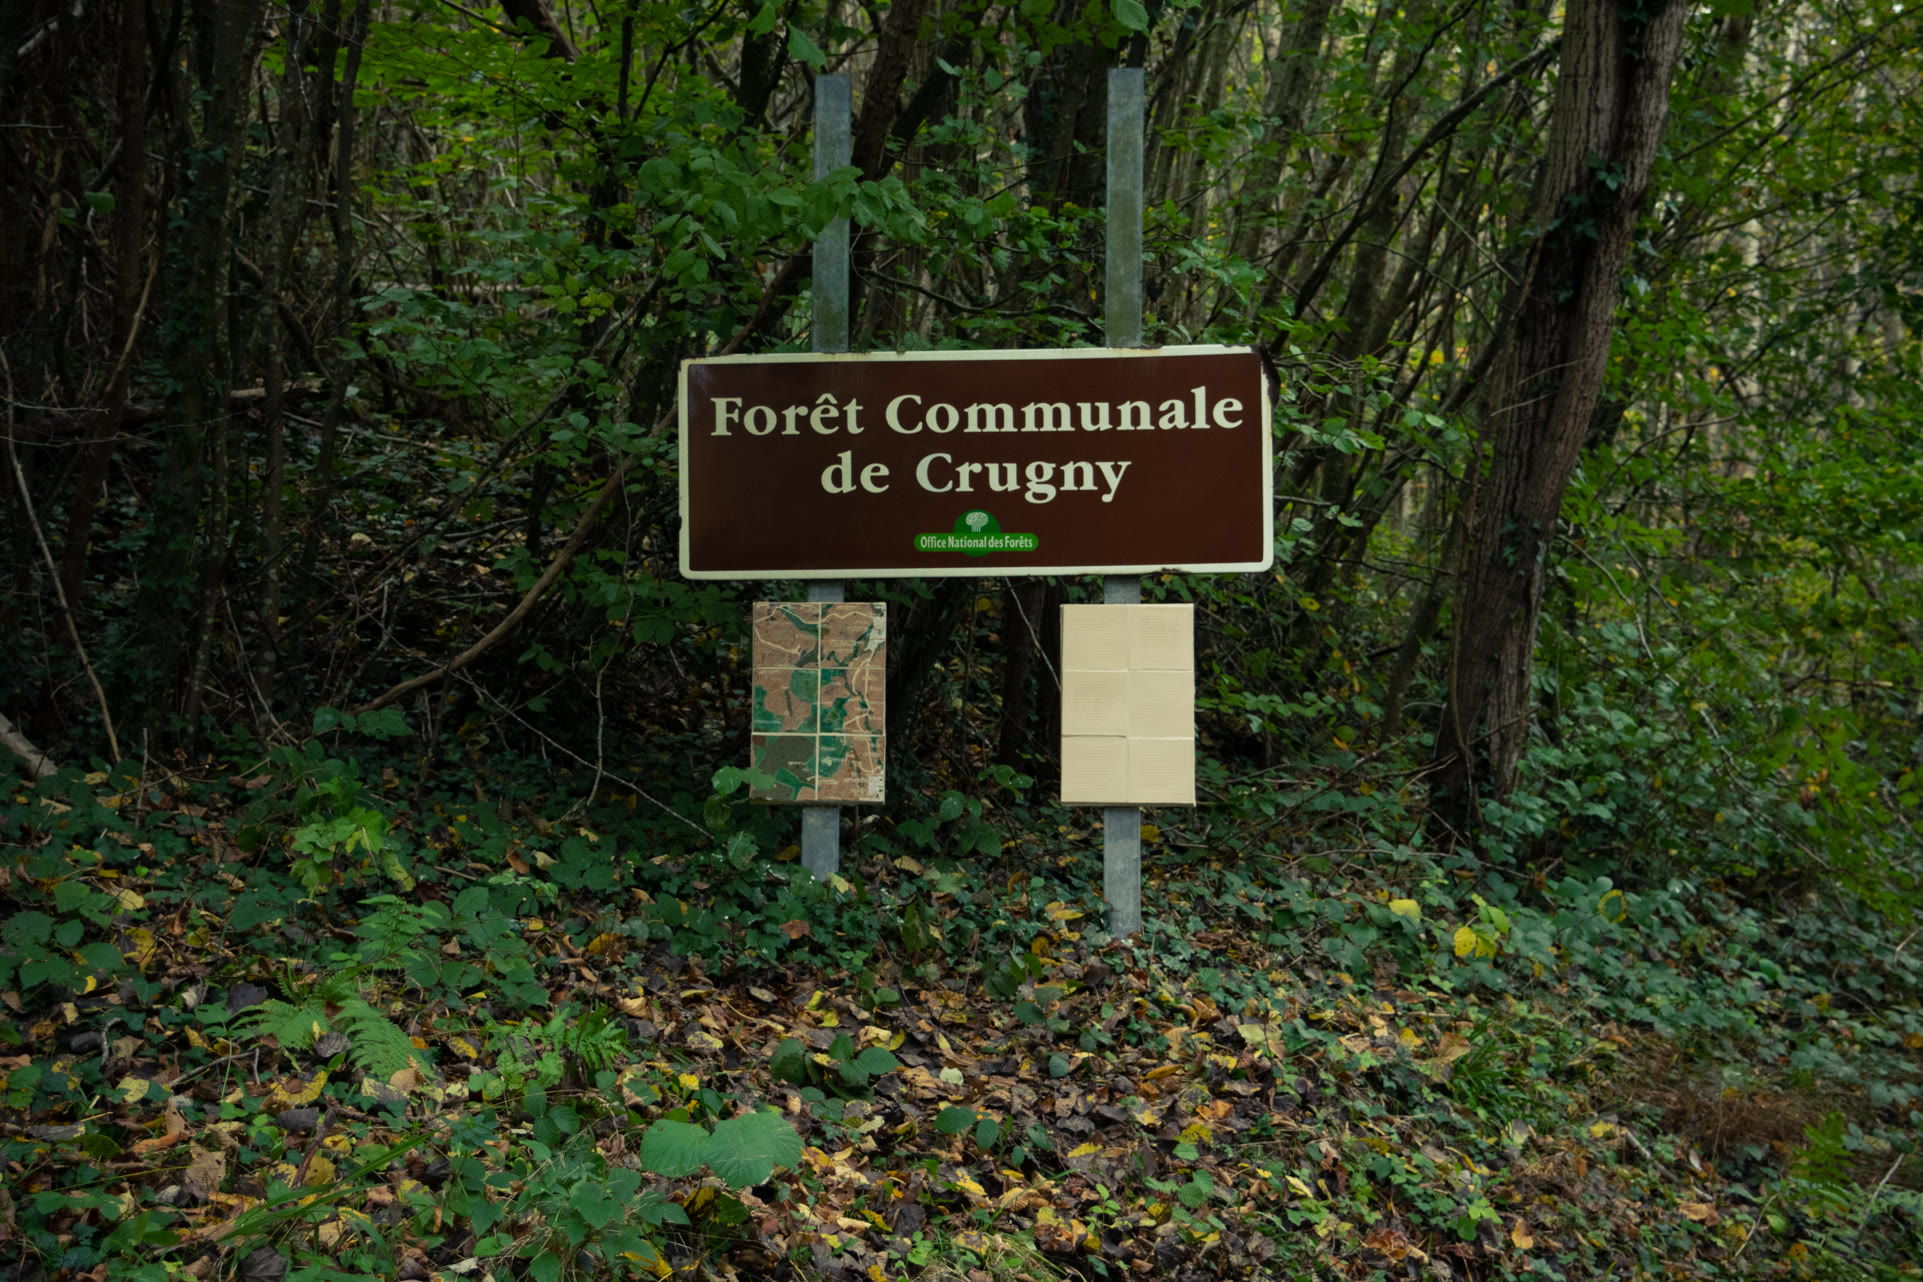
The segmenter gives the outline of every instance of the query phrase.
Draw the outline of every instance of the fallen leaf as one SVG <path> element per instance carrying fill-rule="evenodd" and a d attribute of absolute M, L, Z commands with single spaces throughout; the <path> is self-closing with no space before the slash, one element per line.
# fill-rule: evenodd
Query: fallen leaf
<path fill-rule="evenodd" d="M 283 1109 L 309 1103 L 319 1097 L 329 1078 L 328 1072 L 323 1069 L 317 1071 L 312 1080 L 304 1081 L 299 1076 L 291 1076 L 280 1079 L 269 1094 L 265 1108 L 269 1112 L 278 1112 Z"/>
<path fill-rule="evenodd" d="M 797 940 L 803 937 L 812 935 L 812 923 L 805 919 L 794 919 L 781 924 L 779 929 L 792 940 Z"/>
<path fill-rule="evenodd" d="M 225 1157 L 219 1149 L 205 1150 L 196 1145 L 190 1145 L 190 1162 L 184 1174 L 184 1182 L 203 1200 L 219 1189 L 226 1176 L 227 1171 Z"/>
<path fill-rule="evenodd" d="M 1512 1243 L 1517 1249 L 1527 1251 L 1534 1247 L 1535 1241 L 1528 1227 L 1522 1219 L 1518 1218 L 1515 1222 L 1511 1230 L 1510 1236 Z"/>

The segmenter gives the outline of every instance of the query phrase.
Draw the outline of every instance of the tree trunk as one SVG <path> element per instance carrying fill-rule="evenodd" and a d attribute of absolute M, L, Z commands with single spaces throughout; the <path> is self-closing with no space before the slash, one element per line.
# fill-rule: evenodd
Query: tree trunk
<path fill-rule="evenodd" d="M 1687 9 L 1677 0 L 1640 12 L 1601 0 L 1571 0 L 1562 37 L 1561 68 L 1545 154 L 1531 200 L 1532 240 L 1518 257 L 1489 374 L 1480 393 L 1481 434 L 1488 460 L 1456 519 L 1463 523 L 1465 560 L 1453 607 L 1453 652 L 1442 724 L 1436 739 L 1432 803 L 1437 819 L 1463 834 L 1477 830 L 1482 798 L 1505 798 L 1513 789 L 1529 730 L 1533 647 L 1540 615 L 1543 570 L 1564 492 L 1578 460 L 1605 371 L 1620 283 L 1667 113 L 1669 89 Z"/>
<path fill-rule="evenodd" d="M 149 670 L 156 680 L 141 715 L 151 722 L 170 693 L 178 696 L 173 709 L 185 717 L 190 738 L 200 711 L 199 658 L 211 625 L 208 616 L 227 544 L 224 495 L 208 496 L 210 433 L 220 436 L 212 461 L 224 464 L 224 408 L 232 380 L 228 286 L 237 174 L 254 68 L 260 46 L 261 0 L 214 3 L 189 1 L 196 103 L 201 108 L 199 135 L 178 140 L 180 207 L 172 213 L 177 241 L 165 248 L 173 263 L 168 293 L 172 317 L 162 349 L 177 387 L 169 400 L 162 474 L 154 505 L 154 533 L 143 587 Z M 175 81 L 174 118 L 183 134 L 190 132 L 187 86 Z M 201 510 L 211 496 L 214 519 Z"/>
<path fill-rule="evenodd" d="M 80 612 L 84 598 L 87 552 L 92 535 L 94 510 L 126 412 L 132 369 L 132 349 L 145 296 L 141 265 L 146 226 L 147 145 L 146 140 L 146 0 L 122 0 L 116 94 L 121 130 L 120 170 L 114 228 L 114 300 L 109 358 L 111 362 L 105 412 L 95 418 L 83 450 L 84 463 L 69 506 L 62 567 L 66 609 Z M 57 620 L 53 631 L 58 635 L 62 628 Z"/>

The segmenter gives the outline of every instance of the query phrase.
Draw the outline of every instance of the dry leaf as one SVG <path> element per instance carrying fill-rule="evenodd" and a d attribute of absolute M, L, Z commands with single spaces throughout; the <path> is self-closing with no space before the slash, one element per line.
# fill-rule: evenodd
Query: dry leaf
<path fill-rule="evenodd" d="M 225 1157 L 219 1148 L 207 1150 L 195 1145 L 190 1145 L 190 1162 L 184 1174 L 184 1182 L 203 1200 L 219 1189 L 227 1174 Z"/>
<path fill-rule="evenodd" d="M 1510 1235 L 1512 1243 L 1517 1249 L 1526 1251 L 1534 1247 L 1535 1241 L 1528 1227 L 1522 1219 L 1518 1218 L 1513 1225 Z"/>

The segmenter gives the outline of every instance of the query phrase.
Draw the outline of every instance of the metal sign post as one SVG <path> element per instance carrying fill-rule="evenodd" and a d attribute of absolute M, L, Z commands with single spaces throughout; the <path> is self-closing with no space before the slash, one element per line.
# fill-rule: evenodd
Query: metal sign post
<path fill-rule="evenodd" d="M 1106 346 L 1113 347 L 1141 346 L 1144 113 L 1144 70 L 1135 67 L 1108 71 L 1106 191 L 1107 232 L 1104 293 Z M 1124 939 L 1141 929 L 1141 810 L 1133 806 L 1113 806 L 1104 808 L 1104 894 L 1110 908 L 1109 929 L 1112 936 Z M 1103 603 L 1111 605 L 1136 604 L 1141 598 L 1139 575 L 1105 577 Z"/>
<path fill-rule="evenodd" d="M 815 353 L 840 353 L 848 351 L 850 324 L 849 223 L 844 217 L 828 223 L 815 243 L 812 261 L 812 346 Z M 852 130 L 851 81 L 847 74 L 826 74 L 815 77 L 814 177 L 819 180 L 850 163 Z M 807 805 L 802 812 L 801 858 L 803 865 L 817 881 L 826 881 L 839 871 L 840 807 Z M 841 580 L 814 580 L 807 585 L 808 602 L 842 602 L 846 597 Z"/>

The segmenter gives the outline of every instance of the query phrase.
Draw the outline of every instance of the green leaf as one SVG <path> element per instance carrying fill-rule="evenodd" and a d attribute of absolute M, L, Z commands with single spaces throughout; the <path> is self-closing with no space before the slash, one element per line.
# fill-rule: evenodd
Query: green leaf
<path fill-rule="evenodd" d="M 703 1127 L 684 1122 L 661 1119 L 650 1126 L 642 1139 L 641 1160 L 644 1168 L 662 1177 L 675 1178 L 695 1174 L 709 1159 L 711 1137 Z"/>
<path fill-rule="evenodd" d="M 545 1251 L 532 1260 L 528 1268 L 529 1276 L 536 1282 L 558 1282 L 563 1269 L 561 1257 L 557 1253 L 550 1251 Z"/>
<path fill-rule="evenodd" d="M 776 1167 L 791 1167 L 800 1160 L 803 1147 L 800 1135 L 791 1124 L 777 1113 L 757 1111 L 719 1122 L 711 1139 L 707 1160 L 710 1169 L 732 1188 L 750 1187 L 765 1182 Z"/>
<path fill-rule="evenodd" d="M 343 728 L 351 731 L 355 725 L 355 720 L 352 715 L 331 707 L 322 707 L 315 712 L 313 722 L 313 733 L 320 734 L 338 728 Z"/>
<path fill-rule="evenodd" d="M 576 1189 L 570 1201 L 571 1208 L 592 1228 L 597 1230 L 605 1228 L 620 1216 L 621 1208 L 602 1188 L 591 1184 L 585 1184 Z"/>
<path fill-rule="evenodd" d="M 977 1124 L 975 1130 L 975 1141 L 982 1150 L 989 1150 L 999 1140 L 1001 1133 L 1001 1124 L 992 1118 L 983 1117 Z"/>
<path fill-rule="evenodd" d="M 676 186 L 680 178 L 680 168 L 671 160 L 658 156 L 647 161 L 639 168 L 638 179 L 643 189 L 655 195 L 665 194 Z"/>
<path fill-rule="evenodd" d="M 790 25 L 788 47 L 790 56 L 812 68 L 818 69 L 825 64 L 825 56 L 818 46 L 798 27 Z"/>
<path fill-rule="evenodd" d="M 1130 30 L 1140 32 L 1147 31 L 1149 24 L 1149 18 L 1145 7 L 1137 0 L 1113 0 L 1113 14 L 1119 23 Z"/>
<path fill-rule="evenodd" d="M 944 1134 L 955 1135 L 975 1124 L 978 1116 L 972 1109 L 958 1106 L 950 1106 L 941 1110 L 935 1118 L 935 1127 Z"/>
<path fill-rule="evenodd" d="M 779 1045 L 771 1058 L 770 1069 L 775 1079 L 797 1085 L 807 1085 L 809 1080 L 807 1051 L 802 1042 L 793 1038 L 787 1038 Z"/>
<path fill-rule="evenodd" d="M 7 920 L 0 932 L 7 941 L 19 945 L 43 944 L 48 938 L 53 928 L 52 918 L 41 912 L 29 911 L 16 914 Z"/>
<path fill-rule="evenodd" d="M 863 1051 L 855 1058 L 854 1063 L 869 1074 L 877 1076 L 894 1071 L 900 1067 L 895 1057 L 888 1050 L 878 1047 L 873 1047 Z"/>
<path fill-rule="evenodd" d="M 1061 1078 L 1067 1076 L 1073 1069 L 1073 1060 L 1066 1054 L 1056 1053 L 1049 1056 L 1048 1069 L 1051 1078 Z"/>

